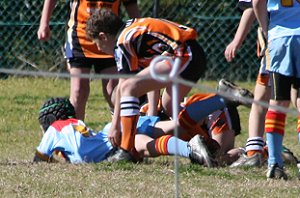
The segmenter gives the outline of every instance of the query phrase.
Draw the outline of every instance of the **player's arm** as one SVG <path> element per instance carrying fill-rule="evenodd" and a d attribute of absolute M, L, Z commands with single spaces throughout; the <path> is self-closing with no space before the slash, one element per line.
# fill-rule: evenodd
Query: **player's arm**
<path fill-rule="evenodd" d="M 35 155 L 33 161 L 35 162 L 39 162 L 43 161 L 48 162 L 56 162 L 58 161 L 54 159 L 53 154 L 55 151 L 55 146 L 57 141 L 55 140 L 57 131 L 52 127 L 50 126 L 47 130 L 43 135 L 42 139 L 39 145 L 36 149 Z"/>
<path fill-rule="evenodd" d="M 108 137 L 112 145 L 116 147 L 120 145 L 121 138 L 120 127 L 120 122 L 121 124 L 120 117 L 120 89 L 119 89 L 121 84 L 125 79 L 120 78 L 119 81 L 119 82 L 116 88 L 115 96 L 114 113 L 112 119 L 112 124 L 108 134 Z"/>
<path fill-rule="evenodd" d="M 132 18 L 139 18 L 140 16 L 139 7 L 138 9 L 137 1 L 135 0 L 123 0 L 123 3 L 127 12 L 129 17 Z"/>
<path fill-rule="evenodd" d="M 255 16 L 254 12 L 252 8 L 247 8 L 243 13 L 241 17 L 239 25 L 233 40 L 231 42 L 226 48 L 224 54 L 227 61 L 230 62 L 234 59 L 237 51 L 241 46 L 246 37 L 249 32 L 252 25 L 255 20 Z"/>
<path fill-rule="evenodd" d="M 37 33 L 39 41 L 40 40 L 45 41 L 49 39 L 50 39 L 50 29 L 49 25 L 51 16 L 55 6 L 56 2 L 56 0 L 45 0 L 40 21 L 40 25 Z"/>
<path fill-rule="evenodd" d="M 254 12 L 262 30 L 265 37 L 266 38 L 267 38 L 268 24 L 268 19 L 267 4 L 266 0 L 254 0 L 252 1 L 253 5 Z"/>

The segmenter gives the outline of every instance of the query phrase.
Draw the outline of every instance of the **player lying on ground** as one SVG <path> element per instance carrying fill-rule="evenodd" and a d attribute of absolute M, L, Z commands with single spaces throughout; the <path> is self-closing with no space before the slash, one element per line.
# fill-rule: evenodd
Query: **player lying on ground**
<path fill-rule="evenodd" d="M 161 155 L 170 155 L 175 154 L 175 145 L 174 143 L 177 139 L 179 148 L 177 155 L 184 157 L 190 157 L 192 161 L 209 166 L 213 166 L 213 161 L 218 153 L 226 153 L 234 146 L 234 131 L 230 130 L 229 117 L 226 109 L 214 113 L 204 121 L 199 119 L 202 110 L 212 101 L 207 99 L 218 97 L 214 94 L 195 94 L 187 101 L 186 106 L 180 113 L 179 125 L 179 136 L 181 140 L 171 135 L 176 123 L 172 121 L 162 122 L 158 122 L 158 117 L 141 117 L 138 123 L 137 129 L 138 133 L 136 136 L 136 147 L 141 157 L 155 157 Z M 110 142 L 108 141 L 107 134 L 109 127 L 105 127 L 103 131 L 95 133 L 91 130 L 81 121 L 75 118 L 74 108 L 67 99 L 61 98 L 53 98 L 45 102 L 40 111 L 39 120 L 45 133 L 35 155 L 35 161 L 53 161 L 53 153 L 60 152 L 66 159 L 72 163 L 91 162 L 99 162 L 106 159 L 114 150 Z M 215 141 L 209 136 L 210 131 L 217 141 Z M 203 125 L 207 126 L 210 130 L 205 129 Z M 130 159 L 135 162 L 138 159 Z"/>
<path fill-rule="evenodd" d="M 109 127 L 105 127 L 103 131 L 96 133 L 90 129 L 80 120 L 76 119 L 74 108 L 67 98 L 52 98 L 47 100 L 40 110 L 39 121 L 42 127 L 45 132 L 39 146 L 37 148 L 34 161 L 41 161 L 54 162 L 53 154 L 58 153 L 71 163 L 94 162 L 92 163 L 100 162 L 104 160 L 115 151 L 112 145 L 108 140 L 107 134 Z M 144 119 L 139 122 L 137 129 L 142 131 L 141 134 L 136 134 L 136 144 L 140 150 L 138 150 L 141 156 L 154 157 L 161 155 L 170 155 L 175 154 L 176 151 L 174 141 L 178 141 L 179 150 L 177 154 L 180 156 L 189 158 L 194 162 L 205 164 L 203 154 L 207 158 L 208 153 L 207 148 L 204 144 L 204 140 L 198 135 L 194 136 L 189 142 L 181 140 L 171 135 L 167 135 L 163 134 L 160 138 L 154 139 L 146 135 L 153 131 L 151 126 L 157 122 L 157 117 L 149 119 Z M 137 156 L 135 160 L 139 160 Z"/>

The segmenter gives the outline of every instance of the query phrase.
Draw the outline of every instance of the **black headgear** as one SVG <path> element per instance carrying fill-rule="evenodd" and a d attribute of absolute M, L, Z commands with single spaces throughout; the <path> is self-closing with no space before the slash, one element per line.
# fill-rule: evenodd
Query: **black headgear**
<path fill-rule="evenodd" d="M 54 121 L 59 120 L 64 120 L 70 118 L 74 118 L 76 117 L 74 108 L 72 104 L 70 103 L 69 99 L 65 98 L 58 97 L 56 98 L 51 98 L 46 101 L 43 105 L 39 111 L 38 121 L 43 128 L 45 132 L 48 128 Z"/>

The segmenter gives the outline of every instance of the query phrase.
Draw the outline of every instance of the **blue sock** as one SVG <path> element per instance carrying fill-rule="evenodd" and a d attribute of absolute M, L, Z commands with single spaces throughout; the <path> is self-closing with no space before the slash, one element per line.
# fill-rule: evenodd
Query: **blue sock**
<path fill-rule="evenodd" d="M 268 166 L 273 165 L 277 163 L 280 167 L 283 167 L 283 161 L 281 156 L 282 148 L 283 136 L 277 133 L 271 132 L 273 133 L 266 133 L 267 142 L 268 146 L 268 156 L 269 154 L 268 161 Z"/>
<path fill-rule="evenodd" d="M 177 144 L 178 146 L 177 151 L 177 155 L 181 156 L 182 157 L 189 157 L 189 154 L 190 152 L 187 145 L 188 145 L 188 143 L 180 139 L 173 136 L 174 137 L 171 137 L 168 141 L 167 145 L 168 153 L 171 155 L 175 155 L 176 153 L 176 149 L 175 145 L 176 146 L 175 142 L 177 139 Z"/>
<path fill-rule="evenodd" d="M 217 95 L 210 98 L 203 100 L 198 101 L 193 103 L 188 106 L 187 107 L 186 109 L 191 119 L 192 119 L 196 122 L 198 122 L 203 119 L 210 114 L 215 111 L 219 109 L 222 109 L 226 106 L 223 98 Z"/>

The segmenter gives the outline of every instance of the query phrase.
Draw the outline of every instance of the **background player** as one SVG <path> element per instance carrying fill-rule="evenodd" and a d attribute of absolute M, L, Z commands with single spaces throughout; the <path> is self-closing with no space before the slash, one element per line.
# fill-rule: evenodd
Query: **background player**
<path fill-rule="evenodd" d="M 255 103 L 253 103 L 250 109 L 248 130 L 249 136 L 247 140 L 246 147 L 246 155 L 242 155 L 236 162 L 231 165 L 231 167 L 248 166 L 261 166 L 264 161 L 263 157 L 264 153 L 264 147 L 265 143 L 263 138 L 264 132 L 264 124 L 267 108 L 264 107 Z M 255 16 L 252 5 L 252 2 L 248 0 L 239 0 L 239 9 L 243 12 L 240 21 L 237 31 L 234 38 L 231 42 L 226 48 L 224 54 L 228 62 L 230 62 L 234 59 L 237 52 L 246 38 L 252 25 L 255 20 Z M 262 35 L 261 28 L 258 28 L 258 45 L 257 56 L 262 57 L 261 61 L 261 65 L 259 71 L 256 81 L 254 92 L 254 100 L 268 102 L 271 94 L 270 90 L 269 73 L 266 69 L 266 57 L 264 56 L 264 52 L 267 46 L 264 39 Z M 291 162 L 297 160 L 290 156 L 294 156 L 290 151 L 290 150 L 284 147 L 284 151 L 283 154 L 287 160 L 289 157 Z M 292 93 L 293 95 L 292 99 L 296 98 L 297 90 L 293 89 Z"/>
<path fill-rule="evenodd" d="M 253 0 L 253 5 L 256 16 L 263 31 L 263 34 L 268 41 L 268 49 L 270 65 L 269 69 L 270 73 L 272 93 L 271 92 L 270 106 L 268 109 L 266 116 L 265 127 L 269 153 L 267 178 L 272 178 L 279 179 L 279 178 L 288 179 L 283 169 L 283 161 L 281 155 L 283 137 L 285 125 L 286 113 L 280 111 L 275 107 L 278 106 L 288 108 L 290 103 L 291 97 L 290 91 L 292 86 L 299 91 L 300 83 L 300 56 L 299 52 L 300 46 L 300 1 L 258 0 Z M 297 104 L 300 102 L 298 93 L 297 100 Z M 299 124 L 297 126 L 297 131 L 300 132 Z M 299 112 L 300 107 L 298 104 L 298 110 Z M 298 117 L 298 123 L 299 123 L 300 117 Z"/>
<path fill-rule="evenodd" d="M 84 120 L 85 114 L 85 109 L 90 90 L 89 79 L 80 77 L 81 74 L 86 74 L 90 73 L 93 66 L 96 73 L 107 74 L 117 73 L 116 72 L 114 57 L 98 50 L 95 44 L 86 38 L 85 28 L 86 26 L 86 22 L 90 15 L 96 10 L 105 8 L 110 9 L 116 14 L 119 15 L 121 2 L 123 3 L 127 11 L 128 15 L 132 18 L 140 16 L 136 0 L 127 0 L 105 1 L 71 0 L 69 7 L 70 9 L 69 13 L 68 30 L 66 35 L 65 52 L 65 57 L 67 58 L 68 66 L 71 75 L 70 90 L 70 99 L 75 108 L 76 114 L 79 119 Z M 39 39 L 43 41 L 49 40 L 50 36 L 50 19 L 56 3 L 56 0 L 45 0 L 39 27 L 37 34 Z M 113 105 L 112 96 L 114 88 L 117 84 L 117 80 L 102 79 L 102 88 L 103 94 L 111 109 L 113 109 Z"/>

